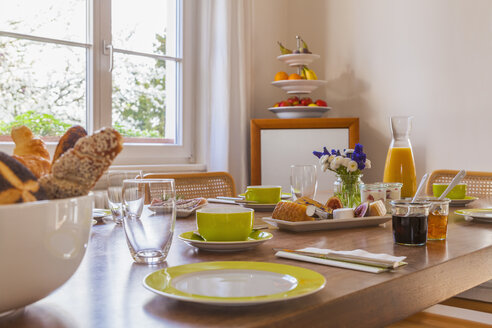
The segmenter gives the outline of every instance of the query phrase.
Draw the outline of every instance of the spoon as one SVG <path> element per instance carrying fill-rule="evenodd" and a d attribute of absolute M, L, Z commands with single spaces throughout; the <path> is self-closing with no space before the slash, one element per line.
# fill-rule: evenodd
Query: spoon
<path fill-rule="evenodd" d="M 429 174 L 427 172 L 422 178 L 419 185 L 417 190 L 414 196 L 411 201 L 411 203 L 414 203 L 416 200 L 418 196 L 422 190 L 428 178 Z"/>
<path fill-rule="evenodd" d="M 438 199 L 439 200 L 443 200 L 448 193 L 458 184 L 459 184 L 466 174 L 466 172 L 465 170 L 461 170 L 453 179 L 449 185 L 441 195 Z"/>

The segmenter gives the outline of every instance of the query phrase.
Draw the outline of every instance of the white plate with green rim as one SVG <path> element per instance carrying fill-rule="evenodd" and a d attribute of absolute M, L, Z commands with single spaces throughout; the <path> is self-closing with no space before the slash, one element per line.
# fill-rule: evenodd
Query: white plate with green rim
<path fill-rule="evenodd" d="M 240 261 L 224 261 L 222 262 L 201 262 L 166 268 L 148 274 L 143 281 L 145 288 L 160 295 L 179 300 L 197 303 L 216 305 L 235 306 L 253 305 L 294 299 L 312 294 L 323 288 L 326 282 L 325 277 L 314 271 L 300 267 L 275 263 Z"/>
<path fill-rule="evenodd" d="M 93 211 L 93 219 L 97 220 L 95 221 L 100 221 L 104 218 L 108 216 L 111 216 L 111 210 L 107 209 L 102 209 L 94 208 Z"/>
<path fill-rule="evenodd" d="M 197 248 L 209 251 L 219 251 L 223 252 L 238 251 L 249 249 L 257 246 L 274 237 L 271 233 L 257 230 L 253 230 L 246 241 L 206 241 L 198 234 L 192 231 L 186 232 L 179 235 L 178 238 L 182 240 L 189 245 Z"/>
<path fill-rule="evenodd" d="M 487 222 L 491 222 L 492 224 L 492 208 L 488 208 L 486 209 L 470 209 L 456 210 L 455 213 L 462 216 L 471 217 L 480 221 Z"/>
<path fill-rule="evenodd" d="M 479 198 L 475 197 L 469 196 L 464 196 L 466 197 L 463 199 L 452 199 L 450 202 L 450 206 L 456 206 L 454 207 L 461 206 L 465 206 L 471 202 Z"/>

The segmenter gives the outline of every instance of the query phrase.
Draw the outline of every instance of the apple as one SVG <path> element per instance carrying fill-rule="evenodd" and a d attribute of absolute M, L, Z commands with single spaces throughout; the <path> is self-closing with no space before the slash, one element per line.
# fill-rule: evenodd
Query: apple
<path fill-rule="evenodd" d="M 307 106 L 312 103 L 313 103 L 312 99 L 308 97 L 304 97 L 306 98 L 302 98 L 300 101 L 300 104 L 303 106 Z"/>
<path fill-rule="evenodd" d="M 290 102 L 286 101 L 282 101 L 279 103 L 279 107 L 285 107 L 292 106 L 292 104 Z"/>
<path fill-rule="evenodd" d="M 299 98 L 296 96 L 289 98 L 287 101 L 291 103 L 294 107 L 295 106 L 299 105 Z"/>
<path fill-rule="evenodd" d="M 314 103 L 312 103 L 307 106 L 309 107 L 318 107 L 318 105 Z"/>
<path fill-rule="evenodd" d="M 320 99 L 316 100 L 315 104 L 322 107 L 327 107 L 327 103 L 324 101 Z"/>
<path fill-rule="evenodd" d="M 280 103 L 278 102 L 276 103 L 275 103 L 273 107 L 279 107 Z"/>

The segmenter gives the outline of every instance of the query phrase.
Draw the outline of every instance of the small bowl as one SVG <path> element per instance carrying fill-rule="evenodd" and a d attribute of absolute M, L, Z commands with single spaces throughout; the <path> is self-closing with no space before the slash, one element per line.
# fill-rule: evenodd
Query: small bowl
<path fill-rule="evenodd" d="M 254 219 L 254 210 L 252 209 L 235 207 L 219 207 L 217 208 L 205 208 L 196 211 L 196 216 L 198 232 L 206 241 L 242 241 L 246 240 L 252 231 Z"/>
<path fill-rule="evenodd" d="M 75 273 L 85 253 L 92 224 L 93 194 L 85 196 L 56 200 L 49 200 L 7 205 L 0 205 L 0 256 L 2 260 L 0 267 L 0 317 L 16 312 L 15 310 L 35 302 L 45 297 L 62 285 Z"/>
<path fill-rule="evenodd" d="M 452 199 L 465 199 L 467 188 L 466 184 L 462 183 L 457 185 L 446 195 L 447 198 Z M 434 183 L 433 186 L 433 193 L 434 197 L 439 197 L 446 189 L 449 185 L 448 183 Z"/>

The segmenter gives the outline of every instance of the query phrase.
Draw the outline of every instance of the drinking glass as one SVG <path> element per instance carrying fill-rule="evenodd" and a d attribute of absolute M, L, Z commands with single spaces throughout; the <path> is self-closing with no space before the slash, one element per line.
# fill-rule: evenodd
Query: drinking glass
<path fill-rule="evenodd" d="M 113 221 L 118 224 L 122 223 L 123 218 L 122 207 L 122 187 L 124 179 L 129 179 L 142 178 L 143 174 L 141 170 L 121 170 L 119 171 L 108 171 L 106 175 L 107 179 L 107 191 L 109 207 L 111 211 L 112 215 Z"/>
<path fill-rule="evenodd" d="M 428 219 L 428 240 L 445 240 L 447 236 L 447 228 L 449 209 L 449 204 L 451 200 L 447 198 L 440 200 L 436 198 L 429 198 L 427 199 L 431 204 Z"/>
<path fill-rule="evenodd" d="M 291 165 L 291 174 L 290 178 L 291 186 L 291 192 L 294 200 L 301 197 L 307 197 L 313 199 L 315 195 L 317 188 L 317 176 L 316 165 Z"/>
<path fill-rule="evenodd" d="M 128 179 L 123 181 L 123 208 L 124 212 L 123 225 L 127 242 L 131 255 L 136 263 L 155 264 L 164 262 L 168 254 L 171 244 L 174 231 L 176 216 L 175 194 L 174 179 Z M 151 211 L 149 208 L 150 204 L 154 205 Z"/>
<path fill-rule="evenodd" d="M 431 205 L 428 201 L 421 201 L 413 202 L 406 200 L 396 200 L 390 202 L 392 206 L 392 225 L 394 241 L 396 244 L 408 246 L 421 246 L 425 245 L 427 241 L 429 209 Z"/>

